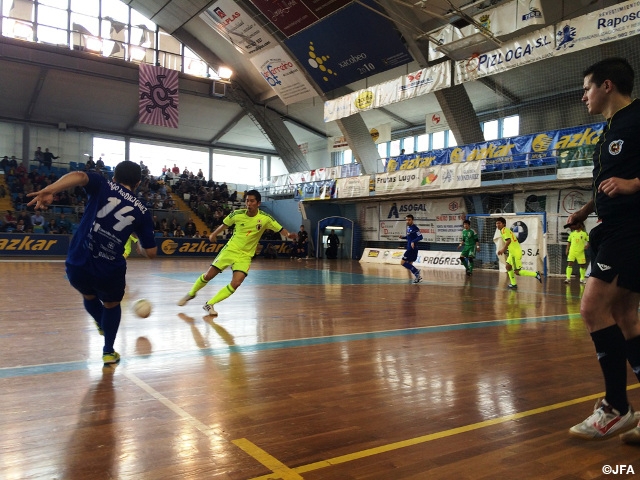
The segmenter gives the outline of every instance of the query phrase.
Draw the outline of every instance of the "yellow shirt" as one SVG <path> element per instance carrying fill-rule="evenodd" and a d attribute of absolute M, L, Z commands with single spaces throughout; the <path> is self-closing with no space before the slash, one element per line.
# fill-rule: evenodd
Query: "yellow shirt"
<path fill-rule="evenodd" d="M 568 237 L 568 241 L 570 244 L 569 251 L 572 253 L 583 253 L 587 244 L 589 240 L 588 234 L 584 231 L 579 231 L 575 230 L 570 233 Z"/>
<path fill-rule="evenodd" d="M 270 229 L 276 232 L 280 232 L 283 228 L 272 216 L 259 210 L 255 216 L 251 217 L 246 214 L 247 209 L 237 209 L 223 219 L 223 223 L 228 226 L 234 226 L 234 231 L 232 236 L 228 243 L 229 248 L 237 252 L 242 252 L 252 257 L 255 253 L 257 245 L 261 237 L 266 229 Z"/>
<path fill-rule="evenodd" d="M 505 227 L 500 230 L 501 236 L 505 243 L 509 240 L 511 240 L 507 248 L 511 254 L 513 254 L 518 251 L 522 251 L 519 243 L 516 236 L 510 228 Z"/>

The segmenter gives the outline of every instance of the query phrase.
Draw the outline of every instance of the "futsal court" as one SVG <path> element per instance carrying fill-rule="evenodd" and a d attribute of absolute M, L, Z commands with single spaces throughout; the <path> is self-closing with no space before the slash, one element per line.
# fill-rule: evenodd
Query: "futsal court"
<path fill-rule="evenodd" d="M 0 283 L 5 296 L 0 311 L 0 473 L 1 479 L 332 479 L 611 479 L 602 472 L 608 466 L 628 466 L 640 473 L 640 450 L 613 439 L 591 443 L 568 436 L 568 429 L 588 416 L 605 389 L 594 349 L 579 314 L 581 288 L 577 279 L 565 286 L 562 278 L 518 278 L 518 291 L 507 291 L 507 274 L 477 269 L 471 278 L 458 271 L 423 269 L 424 282 L 413 285 L 408 271 L 398 265 L 362 265 L 354 261 L 256 259 L 244 284 L 228 299 L 216 306 L 219 317 L 205 317 L 201 305 L 231 280 L 231 272 L 223 272 L 183 308 L 176 305 L 211 260 L 176 258 L 154 260 L 130 259 L 121 325 L 115 345 L 123 360 L 116 368 L 101 365 L 102 341 L 77 292 L 67 284 L 62 260 L 2 260 Z M 130 308 L 139 297 L 152 301 L 153 313 L 146 319 L 135 317 Z M 638 387 L 629 370 L 630 402 L 640 406 Z M 636 477 L 626 469 L 616 479 Z"/>

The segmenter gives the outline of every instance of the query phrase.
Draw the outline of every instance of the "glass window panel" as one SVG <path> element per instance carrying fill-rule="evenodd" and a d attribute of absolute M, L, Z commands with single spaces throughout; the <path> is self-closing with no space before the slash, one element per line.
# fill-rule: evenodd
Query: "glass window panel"
<path fill-rule="evenodd" d="M 492 120 L 494 121 L 484 122 L 483 126 L 484 138 L 486 140 L 493 140 L 498 138 L 498 120 Z"/>
<path fill-rule="evenodd" d="M 429 134 L 424 134 L 417 137 L 417 150 L 420 152 L 424 152 L 429 150 Z"/>
<path fill-rule="evenodd" d="M 102 17 L 109 20 L 114 20 L 125 24 L 129 24 L 129 8 L 126 4 L 119 0 L 102 0 Z"/>
<path fill-rule="evenodd" d="M 180 42 L 167 33 L 160 30 L 159 35 L 159 50 L 166 52 L 181 55 L 181 46 Z"/>
<path fill-rule="evenodd" d="M 503 121 L 503 137 L 513 137 L 519 135 L 519 115 L 514 115 L 516 116 L 506 117 Z"/>
<path fill-rule="evenodd" d="M 413 137 L 408 137 L 404 138 L 403 143 L 403 147 L 401 147 L 405 149 L 405 154 L 410 154 L 414 152 L 415 150 L 415 137 L 411 136 Z"/>
<path fill-rule="evenodd" d="M 208 70 L 207 64 L 200 60 L 192 58 L 185 57 L 185 64 L 184 73 L 201 77 L 207 77 L 207 68 Z"/>
<path fill-rule="evenodd" d="M 34 2 L 31 0 L 14 0 L 12 1 L 3 1 L 3 14 L 18 19 L 32 21 L 34 20 Z"/>
<path fill-rule="evenodd" d="M 152 30 L 145 28 L 147 27 L 142 28 L 138 26 L 131 26 L 131 44 L 141 46 L 147 48 L 153 48 L 155 40 L 155 32 Z"/>
<path fill-rule="evenodd" d="M 117 42 L 128 43 L 128 27 L 125 23 L 109 20 L 103 19 L 101 23 L 102 33 L 102 37 L 113 40 Z"/>
<path fill-rule="evenodd" d="M 444 130 L 439 132 L 432 133 L 433 137 L 433 144 L 432 148 L 433 150 L 440 149 L 445 147 L 445 134 Z"/>
<path fill-rule="evenodd" d="M 46 26 L 38 25 L 37 30 L 37 41 L 40 43 L 44 43 L 56 45 L 68 45 L 68 36 L 66 28 L 65 30 Z"/>
<path fill-rule="evenodd" d="M 33 41 L 33 27 L 30 22 L 26 22 L 5 18 L 3 21 L 3 36 L 20 39 L 22 40 Z"/>
<path fill-rule="evenodd" d="M 71 11 L 77 13 L 91 16 L 98 17 L 100 13 L 100 0 L 71 0 Z"/>
<path fill-rule="evenodd" d="M 38 23 L 42 25 L 46 25 L 66 29 L 68 28 L 68 11 L 41 5 L 38 8 Z"/>
<path fill-rule="evenodd" d="M 82 15 L 75 13 L 71 13 L 71 30 L 80 34 L 90 35 L 95 36 L 99 36 L 100 32 L 99 27 L 99 22 L 98 18 Z"/>
<path fill-rule="evenodd" d="M 400 153 L 400 140 L 395 140 L 390 142 L 390 156 L 398 156 Z"/>
<path fill-rule="evenodd" d="M 41 5 L 45 5 L 65 10 L 68 9 L 69 4 L 69 0 L 40 0 L 37 2 Z"/>
<path fill-rule="evenodd" d="M 388 156 L 387 152 L 388 148 L 388 142 L 384 142 L 377 145 L 377 149 L 380 157 L 382 158 L 386 158 Z"/>
<path fill-rule="evenodd" d="M 143 27 L 149 30 L 154 31 L 156 30 L 156 24 L 149 20 L 138 12 L 132 9 L 131 12 L 131 25 L 142 28 Z"/>
<path fill-rule="evenodd" d="M 457 141 L 452 131 L 449 130 L 448 133 L 448 146 L 450 147 L 454 147 L 458 145 L 457 142 Z"/>
<path fill-rule="evenodd" d="M 354 162 L 354 159 L 352 150 L 348 149 L 343 152 L 343 164 L 350 164 Z"/>
<path fill-rule="evenodd" d="M 163 67 L 179 71 L 181 71 L 182 59 L 181 55 L 175 55 L 160 51 L 158 53 L 158 63 Z"/>

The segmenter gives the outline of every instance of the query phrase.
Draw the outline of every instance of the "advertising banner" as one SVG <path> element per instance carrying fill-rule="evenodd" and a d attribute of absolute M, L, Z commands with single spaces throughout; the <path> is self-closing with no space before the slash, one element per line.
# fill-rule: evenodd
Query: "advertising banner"
<path fill-rule="evenodd" d="M 475 188 L 480 187 L 481 181 L 481 171 L 482 167 L 481 162 L 465 162 L 463 163 L 456 163 L 434 167 L 440 169 L 440 173 L 442 189 L 456 189 Z"/>
<path fill-rule="evenodd" d="M 0 233 L 0 256 L 66 256 L 69 248 L 70 236 L 66 235 L 30 234 Z"/>
<path fill-rule="evenodd" d="M 296 193 L 294 197 L 297 201 L 304 200 L 324 200 L 332 198 L 335 198 L 335 187 L 336 181 L 332 179 L 328 180 L 310 182 L 299 185 Z"/>
<path fill-rule="evenodd" d="M 360 4 L 352 3 L 328 17 L 288 39 L 285 44 L 307 70 L 310 76 L 325 93 L 337 88 L 405 64 L 410 62 L 411 58 L 393 25 L 381 15 Z"/>
<path fill-rule="evenodd" d="M 418 190 L 422 182 L 421 174 L 421 170 L 413 170 L 411 171 L 402 171 L 387 173 L 377 174 L 375 178 L 375 191 L 377 195 L 379 194 L 398 193 Z"/>
<path fill-rule="evenodd" d="M 324 105 L 324 121 L 329 122 L 364 111 L 383 107 L 394 103 L 424 95 L 451 86 L 451 73 L 450 62 L 444 62 L 437 65 L 417 71 L 377 85 L 345 95 L 334 100 L 326 101 Z"/>
<path fill-rule="evenodd" d="M 544 271 L 544 266 L 543 262 L 546 255 L 544 234 L 541 221 L 539 216 L 529 215 L 510 215 L 505 217 L 507 225 L 516 235 L 522 249 L 522 268 L 526 270 L 537 271 Z M 496 228 L 494 235 L 494 242 L 496 246 L 496 252 L 504 246 L 504 242 L 499 232 Z M 498 258 L 500 272 L 506 272 L 506 259 L 505 255 L 499 255 Z"/>
<path fill-rule="evenodd" d="M 250 57 L 261 50 L 269 48 L 273 46 L 275 42 L 272 36 L 262 29 L 258 23 L 232 0 L 218 0 L 211 5 L 200 17 L 209 25 L 218 31 L 219 34 L 233 45 L 239 48 Z"/>
<path fill-rule="evenodd" d="M 304 75 L 295 62 L 289 55 L 285 53 L 284 49 L 279 45 L 270 49 L 261 51 L 250 58 L 251 62 L 261 74 L 265 80 L 283 102 L 287 105 L 298 102 L 305 99 L 312 98 L 317 95 L 316 91 L 306 79 Z"/>
<path fill-rule="evenodd" d="M 430 113 L 426 114 L 426 127 L 425 134 L 433 133 L 449 129 L 449 125 L 442 111 Z"/>
<path fill-rule="evenodd" d="M 380 217 L 379 240 L 396 240 L 401 236 L 406 235 L 406 222 L 405 217 L 408 213 L 413 215 L 415 224 L 419 227 L 425 241 L 429 242 L 450 243 L 456 243 L 460 241 L 462 228 L 462 223 L 466 217 L 466 207 L 461 197 L 445 199 L 421 199 L 415 202 L 407 201 L 380 202 Z"/>
<path fill-rule="evenodd" d="M 428 268 L 449 269 L 465 271 L 460 259 L 460 254 L 457 252 L 432 251 L 420 250 L 417 260 L 413 264 L 417 266 L 423 266 Z M 394 264 L 399 264 L 402 257 L 405 251 L 404 249 L 389 249 L 365 248 L 364 252 L 360 260 L 361 263 Z"/>
<path fill-rule="evenodd" d="M 370 193 L 370 183 L 371 175 L 364 175 L 362 176 L 337 179 L 336 183 L 335 198 L 345 198 L 364 197 L 368 197 Z"/>

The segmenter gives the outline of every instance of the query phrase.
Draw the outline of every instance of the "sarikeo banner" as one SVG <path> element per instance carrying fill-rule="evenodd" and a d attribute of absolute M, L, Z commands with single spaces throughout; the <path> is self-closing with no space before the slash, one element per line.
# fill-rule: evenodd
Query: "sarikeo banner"
<path fill-rule="evenodd" d="M 366 89 L 360 90 L 333 100 L 326 101 L 324 105 L 324 122 L 337 120 L 364 111 L 383 107 L 388 105 L 431 93 L 451 86 L 451 73 L 450 62 L 444 62 L 434 66 L 423 69 L 371 87 Z"/>
<path fill-rule="evenodd" d="M 275 44 L 273 37 L 267 32 L 263 30 L 258 23 L 232 0 L 219 0 L 214 3 L 204 12 L 200 16 L 206 23 L 215 29 L 219 34 L 233 45 L 240 48 L 243 52 L 250 56 L 254 55 L 261 50 L 269 48 Z"/>
<path fill-rule="evenodd" d="M 174 128 L 178 128 L 178 113 L 179 99 L 178 71 L 146 64 L 139 64 L 139 123 Z"/>
<path fill-rule="evenodd" d="M 262 51 L 250 58 L 251 63 L 255 66 L 269 85 L 283 102 L 287 105 L 298 102 L 302 100 L 315 97 L 317 94 L 315 90 L 307 80 L 293 59 L 287 55 L 282 47 L 278 45 L 270 49 Z"/>
<path fill-rule="evenodd" d="M 384 202 L 380 202 L 380 217 L 379 240 L 397 240 L 399 236 L 406 236 L 406 223 L 405 216 L 409 214 L 413 215 L 415 223 L 420 229 L 425 241 L 441 243 L 455 243 L 460 241 L 462 228 L 462 223 L 466 217 L 466 207 L 461 196 L 447 199 L 435 199 L 427 200 Z"/>
<path fill-rule="evenodd" d="M 360 4 L 353 3 L 285 41 L 286 45 L 304 67 L 315 82 L 325 93 L 337 88 L 405 64 L 410 62 L 411 58 L 399 36 L 389 20 Z"/>

